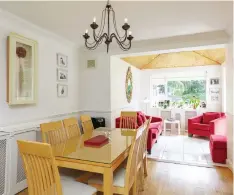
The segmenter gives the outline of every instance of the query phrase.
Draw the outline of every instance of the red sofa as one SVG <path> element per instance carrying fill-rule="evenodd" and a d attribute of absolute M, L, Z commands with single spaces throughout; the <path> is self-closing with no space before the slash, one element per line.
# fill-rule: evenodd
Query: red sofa
<path fill-rule="evenodd" d="M 151 122 L 149 128 L 147 144 L 147 150 L 149 154 L 151 154 L 151 150 L 153 146 L 154 143 L 156 143 L 159 136 L 162 132 L 162 118 L 158 117 L 152 117 Z M 137 113 L 137 128 L 141 126 L 145 121 L 145 120 L 150 118 L 152 116 L 143 115 L 145 114 L 139 111 Z M 120 128 L 120 117 L 119 117 L 115 119 L 116 124 L 116 128 Z"/>
<path fill-rule="evenodd" d="M 217 112 L 205 112 L 207 113 L 203 113 L 203 115 L 198 116 L 188 119 L 188 133 L 190 137 L 192 137 L 194 133 L 196 135 L 210 137 L 210 135 L 217 134 L 222 134 L 220 135 L 226 134 L 226 117 L 225 113 Z"/>

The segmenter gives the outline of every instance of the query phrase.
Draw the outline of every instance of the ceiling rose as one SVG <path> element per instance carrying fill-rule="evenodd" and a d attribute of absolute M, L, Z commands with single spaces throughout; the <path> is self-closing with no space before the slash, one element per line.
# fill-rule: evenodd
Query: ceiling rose
<path fill-rule="evenodd" d="M 96 22 L 96 18 L 94 16 L 93 23 L 89 26 L 92 28 L 93 32 L 91 33 L 93 38 L 93 41 L 89 42 L 87 41 L 91 38 L 90 37 L 88 33 L 88 30 L 86 30 L 84 35 L 83 36 L 85 40 L 85 46 L 90 50 L 95 50 L 105 39 L 105 43 L 107 46 L 107 54 L 109 50 L 109 46 L 113 39 L 114 37 L 122 50 L 126 51 L 130 49 L 131 47 L 131 42 L 133 38 L 132 34 L 131 36 L 131 31 L 127 31 L 131 28 L 126 17 L 125 22 L 122 28 L 124 31 L 124 35 L 122 36 L 121 37 L 117 29 L 115 15 L 114 9 L 113 9 L 108 0 L 105 8 L 102 12 L 101 25 L 99 29 L 99 32 L 96 32 L 99 26 Z M 112 17 L 112 23 L 115 32 L 111 32 L 110 25 L 111 15 Z M 105 27 L 106 25 L 106 32 L 104 32 Z"/>

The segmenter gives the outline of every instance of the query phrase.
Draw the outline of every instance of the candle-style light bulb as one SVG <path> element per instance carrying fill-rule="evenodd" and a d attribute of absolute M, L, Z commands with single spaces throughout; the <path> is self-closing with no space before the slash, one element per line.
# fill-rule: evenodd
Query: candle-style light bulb
<path fill-rule="evenodd" d="M 133 32 L 129 31 L 129 35 L 133 34 L 131 33 Z"/>
<path fill-rule="evenodd" d="M 128 21 L 127 17 L 126 19 L 125 17 L 124 22 L 127 23 Z"/>
<path fill-rule="evenodd" d="M 96 21 L 96 17 L 94 17 L 93 20 L 94 24 Z"/>
<path fill-rule="evenodd" d="M 88 29 L 86 29 L 85 33 L 88 34 Z"/>

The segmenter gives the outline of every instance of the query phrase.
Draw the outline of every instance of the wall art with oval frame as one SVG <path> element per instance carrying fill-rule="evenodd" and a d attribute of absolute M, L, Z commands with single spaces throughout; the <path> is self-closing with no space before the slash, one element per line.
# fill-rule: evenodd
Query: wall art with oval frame
<path fill-rule="evenodd" d="M 127 102 L 130 103 L 132 99 L 133 86 L 133 82 L 132 75 L 131 67 L 128 67 L 126 75 L 125 86 L 125 90 L 126 94 Z"/>
<path fill-rule="evenodd" d="M 7 97 L 7 101 L 9 105 L 30 104 L 37 104 L 37 87 L 38 75 L 37 77 L 38 72 L 37 67 L 38 69 L 38 45 L 37 41 L 28 38 L 14 33 L 10 33 L 7 40 Z"/>

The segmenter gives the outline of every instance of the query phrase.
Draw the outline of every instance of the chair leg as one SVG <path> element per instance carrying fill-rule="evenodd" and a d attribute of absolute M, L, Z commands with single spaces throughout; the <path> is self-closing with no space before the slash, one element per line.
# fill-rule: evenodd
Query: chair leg
<path fill-rule="evenodd" d="M 138 178 L 135 178 L 135 181 L 132 187 L 132 195 L 137 195 L 137 184 L 136 186 L 137 180 L 136 179 Z"/>
<path fill-rule="evenodd" d="M 188 137 L 193 137 L 193 134 L 190 134 L 189 132 Z"/>
<path fill-rule="evenodd" d="M 139 191 L 144 191 L 144 168 L 142 165 L 141 168 L 140 168 L 138 176 L 140 177 L 138 177 L 139 179 Z M 138 187 L 138 184 L 137 185 Z"/>
<path fill-rule="evenodd" d="M 150 149 L 146 151 L 149 153 L 147 154 L 151 155 L 151 149 Z"/>
<path fill-rule="evenodd" d="M 147 177 L 148 176 L 147 165 L 147 157 L 145 155 L 145 158 L 143 160 L 144 172 L 144 176 Z"/>

